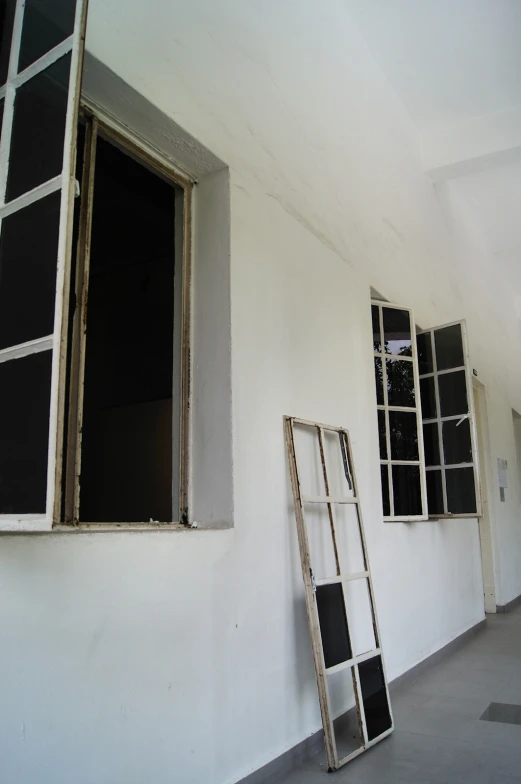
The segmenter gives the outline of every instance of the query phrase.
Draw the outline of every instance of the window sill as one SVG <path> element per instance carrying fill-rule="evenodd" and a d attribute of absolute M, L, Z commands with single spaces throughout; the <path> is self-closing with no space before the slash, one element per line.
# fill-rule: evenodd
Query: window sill
<path fill-rule="evenodd" d="M 234 525 L 204 526 L 196 524 L 188 525 L 177 523 L 86 523 L 78 525 L 59 524 L 51 528 L 41 527 L 17 527 L 13 525 L 4 528 L 0 527 L 0 536 L 9 535 L 76 534 L 113 533 L 174 532 L 178 533 L 196 531 L 223 531 L 232 529 Z"/>

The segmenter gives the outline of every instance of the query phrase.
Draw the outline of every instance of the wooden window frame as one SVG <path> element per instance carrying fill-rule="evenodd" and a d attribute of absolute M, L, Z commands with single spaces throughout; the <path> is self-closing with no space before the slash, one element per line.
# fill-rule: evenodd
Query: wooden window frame
<path fill-rule="evenodd" d="M 66 448 L 64 480 L 65 484 L 64 521 L 60 520 L 61 506 L 55 506 L 55 527 L 95 530 L 173 528 L 184 528 L 190 524 L 189 493 L 190 455 L 190 412 L 191 300 L 192 259 L 192 198 L 195 181 L 182 171 L 171 161 L 98 108 L 82 100 L 80 114 L 86 123 L 85 156 L 81 192 L 85 194 L 80 210 L 77 253 L 72 262 L 76 264 L 76 295 L 77 307 L 75 311 L 71 352 L 71 380 L 68 437 Z M 80 325 L 88 323 L 87 308 L 90 246 L 88 241 L 92 219 L 95 163 L 95 147 L 97 137 L 103 138 L 161 177 L 182 190 L 181 290 L 179 298 L 181 307 L 179 363 L 174 366 L 174 372 L 179 371 L 179 444 L 173 443 L 173 448 L 179 450 L 179 506 L 177 518 L 173 509 L 173 521 L 161 523 L 143 521 L 135 523 L 125 521 L 101 523 L 79 522 L 79 480 L 81 461 L 81 439 L 86 336 Z M 56 494 L 61 501 L 61 483 Z"/>

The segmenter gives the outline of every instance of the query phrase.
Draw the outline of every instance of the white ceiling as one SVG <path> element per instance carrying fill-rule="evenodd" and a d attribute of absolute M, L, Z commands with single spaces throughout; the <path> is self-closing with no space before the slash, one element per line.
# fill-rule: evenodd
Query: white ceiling
<path fill-rule="evenodd" d="M 518 214 L 521 201 L 521 0 L 345 0 L 366 42 L 419 131 L 426 171 L 436 180 L 451 179 L 452 185 L 466 201 L 496 264 L 521 297 L 521 221 Z"/>

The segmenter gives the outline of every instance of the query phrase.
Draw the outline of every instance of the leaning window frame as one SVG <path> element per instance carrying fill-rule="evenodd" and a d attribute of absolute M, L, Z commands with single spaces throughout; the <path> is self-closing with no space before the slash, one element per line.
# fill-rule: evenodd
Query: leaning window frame
<path fill-rule="evenodd" d="M 394 513 L 394 497 L 392 481 L 392 465 L 418 465 L 420 472 L 421 503 L 423 512 L 421 515 L 397 515 L 391 514 L 383 517 L 384 522 L 412 522 L 428 520 L 425 461 L 419 377 L 419 373 L 414 315 L 412 309 L 402 305 L 392 303 L 379 299 L 371 298 L 371 306 L 378 306 L 380 332 L 382 344 L 382 351 L 378 352 L 373 350 L 373 365 L 375 358 L 380 358 L 382 362 L 382 369 L 384 404 L 376 404 L 376 411 L 384 411 L 386 426 L 386 448 L 387 456 L 386 460 L 379 459 L 379 466 L 388 465 L 388 487 L 390 507 L 391 512 Z M 388 414 L 389 410 L 409 412 L 415 411 L 416 416 L 418 439 L 418 461 L 401 461 L 391 460 L 391 453 L 389 419 Z M 387 373 L 385 358 L 412 361 L 415 398 L 415 407 L 388 406 Z M 383 351 L 384 333 L 382 307 L 409 312 L 410 319 L 412 358 L 407 358 L 400 355 L 389 354 Z"/>
<path fill-rule="evenodd" d="M 69 419 L 69 429 L 73 434 L 73 440 L 68 448 L 64 464 L 66 468 L 65 487 L 65 521 L 61 522 L 61 507 L 55 506 L 54 528 L 100 530 L 128 529 L 132 530 L 186 527 L 190 522 L 190 449 L 191 339 L 192 222 L 193 187 L 197 182 L 172 161 L 90 101 L 82 97 L 79 114 L 87 123 L 85 150 L 92 162 L 90 175 L 84 165 L 83 181 L 87 191 L 86 203 L 82 204 L 77 252 L 73 249 L 71 264 L 77 264 L 77 269 L 82 276 L 77 323 L 82 324 L 86 316 L 89 245 L 81 246 L 83 233 L 92 217 L 93 186 L 95 162 L 95 137 L 100 136 L 181 189 L 183 193 L 181 284 L 180 352 L 179 417 L 179 445 L 173 444 L 179 451 L 179 518 L 167 523 L 145 522 L 119 522 L 95 523 L 79 521 L 79 473 L 76 468 L 81 456 L 81 443 L 78 438 L 81 427 L 82 408 L 81 389 L 84 370 L 85 340 L 83 330 L 77 329 L 73 337 L 72 352 L 79 352 L 76 380 L 79 387 L 71 393 L 78 406 Z M 61 499 L 61 483 L 56 489 L 56 497 Z M 61 412 L 63 420 L 65 405 Z"/>
<path fill-rule="evenodd" d="M 465 467 L 472 467 L 474 471 L 474 478 L 476 502 L 476 512 L 460 513 L 435 513 L 427 515 L 429 520 L 446 519 L 460 519 L 479 518 L 483 516 L 480 473 L 479 454 L 473 387 L 473 376 L 469 353 L 468 345 L 466 321 L 462 319 L 424 329 L 417 329 L 416 334 L 430 335 L 433 367 L 433 371 L 428 373 L 422 373 L 419 379 L 434 378 L 436 401 L 436 417 L 424 420 L 423 424 L 436 423 L 437 427 L 441 464 L 436 466 L 425 467 L 425 471 L 434 470 L 441 470 L 443 501 L 444 507 L 447 508 L 447 497 L 445 473 L 447 469 Z M 441 417 L 439 393 L 437 379 L 439 375 L 461 371 L 465 371 L 466 390 L 469 413 L 467 417 L 469 421 L 471 438 L 472 464 L 456 464 L 452 466 L 446 466 L 444 461 L 442 427 L 443 422 L 448 421 L 462 419 L 459 415 Z M 438 371 L 434 337 L 435 331 L 454 326 L 461 326 L 464 364 L 461 366 Z"/>

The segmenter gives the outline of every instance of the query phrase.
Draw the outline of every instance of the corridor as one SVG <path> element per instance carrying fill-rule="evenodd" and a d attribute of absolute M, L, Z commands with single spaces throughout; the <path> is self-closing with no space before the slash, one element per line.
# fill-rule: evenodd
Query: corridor
<path fill-rule="evenodd" d="M 284 784 L 317 784 L 328 781 L 332 784 L 439 784 L 512 784 L 521 781 L 521 724 L 482 720 L 482 716 L 491 703 L 521 706 L 521 606 L 509 614 L 489 615 L 484 629 L 433 665 L 424 669 L 417 675 L 408 676 L 390 692 L 395 722 L 395 733 L 335 773 L 327 775 L 324 755 L 317 756 L 282 780 Z M 491 709 L 494 716 L 521 722 L 521 708 Z"/>

